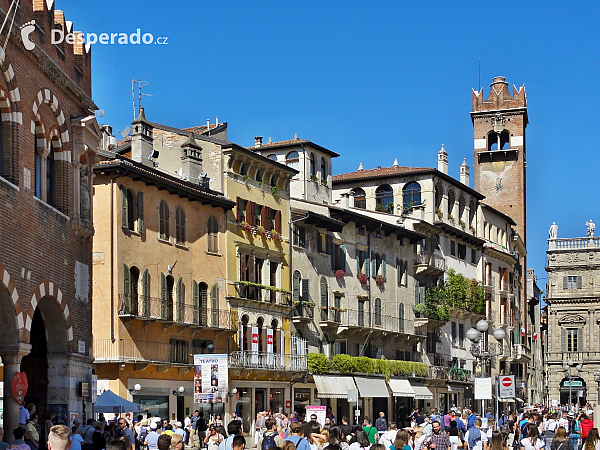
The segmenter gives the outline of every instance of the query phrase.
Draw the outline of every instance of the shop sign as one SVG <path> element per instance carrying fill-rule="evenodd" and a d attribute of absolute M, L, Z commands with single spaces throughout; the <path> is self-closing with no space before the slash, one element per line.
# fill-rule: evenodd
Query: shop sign
<path fill-rule="evenodd" d="M 18 404 L 22 405 L 26 394 L 28 389 L 28 384 L 27 377 L 25 372 L 16 372 L 12 379 L 11 384 L 13 397 L 17 402 Z"/>

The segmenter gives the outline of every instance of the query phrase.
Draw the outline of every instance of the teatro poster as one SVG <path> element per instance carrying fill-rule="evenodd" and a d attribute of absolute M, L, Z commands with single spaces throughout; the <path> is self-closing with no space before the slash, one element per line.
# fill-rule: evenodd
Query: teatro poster
<path fill-rule="evenodd" d="M 225 403 L 227 400 L 228 386 L 228 356 L 224 354 L 209 355 L 205 354 L 194 355 L 194 403 Z"/>

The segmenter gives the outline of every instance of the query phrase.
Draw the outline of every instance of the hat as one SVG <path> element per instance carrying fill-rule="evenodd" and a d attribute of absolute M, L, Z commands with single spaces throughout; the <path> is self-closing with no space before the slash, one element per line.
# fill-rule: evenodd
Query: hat
<path fill-rule="evenodd" d="M 141 422 L 142 427 L 143 426 L 147 426 L 149 424 L 149 420 L 146 418 L 147 419 L 143 419 Z"/>
<path fill-rule="evenodd" d="M 593 414 L 593 410 L 587 410 L 586 413 L 587 415 L 591 415 Z"/>
<path fill-rule="evenodd" d="M 157 425 L 156 422 L 153 421 L 150 425 L 150 427 L 152 430 L 156 430 L 157 429 Z"/>
<path fill-rule="evenodd" d="M 180 421 L 176 421 L 174 425 L 181 428 L 182 427 L 182 423 Z"/>

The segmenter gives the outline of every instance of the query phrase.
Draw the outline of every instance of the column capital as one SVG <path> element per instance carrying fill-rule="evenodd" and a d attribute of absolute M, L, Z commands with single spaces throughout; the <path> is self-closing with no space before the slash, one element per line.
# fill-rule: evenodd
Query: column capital
<path fill-rule="evenodd" d="M 16 344 L 2 345 L 0 347 L 0 355 L 2 359 L 3 364 L 20 364 L 22 358 L 30 353 L 31 349 L 31 344 L 19 343 L 14 343 Z"/>

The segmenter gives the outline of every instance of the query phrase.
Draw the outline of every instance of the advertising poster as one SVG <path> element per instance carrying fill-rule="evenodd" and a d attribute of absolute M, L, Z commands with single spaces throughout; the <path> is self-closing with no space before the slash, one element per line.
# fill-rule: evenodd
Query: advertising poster
<path fill-rule="evenodd" d="M 200 354 L 194 356 L 194 403 L 223 403 L 227 401 L 228 385 L 228 358 L 226 354 L 220 354 L 212 355 Z"/>
<path fill-rule="evenodd" d="M 317 422 L 322 426 L 324 426 L 325 422 L 326 414 L 326 406 L 307 405 L 306 408 L 306 420 L 309 421 L 312 414 L 315 414 L 317 417 Z"/>

